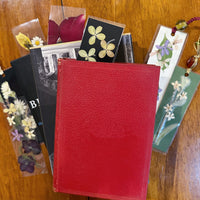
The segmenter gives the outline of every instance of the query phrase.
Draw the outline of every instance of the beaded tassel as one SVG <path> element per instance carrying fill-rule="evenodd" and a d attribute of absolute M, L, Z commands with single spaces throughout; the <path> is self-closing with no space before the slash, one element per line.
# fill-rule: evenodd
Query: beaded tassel
<path fill-rule="evenodd" d="M 188 21 L 187 22 L 184 20 L 179 20 L 176 24 L 176 26 L 172 28 L 172 32 L 171 35 L 174 36 L 177 30 L 184 30 L 188 25 L 194 21 L 196 21 L 200 20 L 200 17 L 195 17 L 193 18 L 192 18 Z"/>
<path fill-rule="evenodd" d="M 197 42 L 194 43 L 194 47 L 197 53 L 197 55 L 192 56 L 188 59 L 186 63 L 187 67 L 186 71 L 185 76 L 189 76 L 189 73 L 198 65 L 198 61 L 200 57 L 200 37 L 199 37 Z"/>

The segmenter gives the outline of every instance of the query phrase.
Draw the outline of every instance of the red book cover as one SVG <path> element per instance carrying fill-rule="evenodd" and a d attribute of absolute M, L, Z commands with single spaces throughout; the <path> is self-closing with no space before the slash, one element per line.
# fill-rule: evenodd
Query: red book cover
<path fill-rule="evenodd" d="M 59 192 L 95 197 L 124 200 L 145 200 L 147 191 L 148 177 L 150 165 L 155 117 L 160 67 L 143 64 L 108 63 L 80 61 L 65 59 L 60 59 L 58 67 L 57 103 L 56 114 L 55 145 L 54 164 L 54 191 Z"/>

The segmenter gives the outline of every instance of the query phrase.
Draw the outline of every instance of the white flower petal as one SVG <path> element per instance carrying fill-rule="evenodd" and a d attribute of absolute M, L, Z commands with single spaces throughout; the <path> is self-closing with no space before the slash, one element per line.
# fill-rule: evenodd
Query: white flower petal
<path fill-rule="evenodd" d="M 0 75 L 3 75 L 4 73 L 0 65 Z"/>

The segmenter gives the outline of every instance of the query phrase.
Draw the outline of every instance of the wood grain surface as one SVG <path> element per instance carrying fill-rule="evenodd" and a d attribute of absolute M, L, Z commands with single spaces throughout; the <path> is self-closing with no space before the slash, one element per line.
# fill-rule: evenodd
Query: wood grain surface
<path fill-rule="evenodd" d="M 147 200 L 200 200 L 200 101 L 200 89 L 199 87 L 180 126 L 174 141 L 167 154 L 165 155 L 155 152 L 152 153 Z M 64 6 L 70 6 L 86 8 L 87 15 L 95 16 L 122 23 L 126 25 L 125 32 L 132 32 L 135 62 L 139 63 L 143 63 L 145 57 L 155 32 L 157 25 L 161 24 L 172 28 L 178 20 L 183 19 L 188 20 L 193 17 L 200 16 L 200 1 L 194 0 L 97 0 L 63 0 Z M 0 108 L 0 200 L 84 200 L 89 199 L 94 200 L 95 198 L 84 197 L 66 194 L 56 193 L 52 192 L 52 176 L 50 170 L 46 148 L 43 145 L 43 150 L 48 168 L 49 173 L 30 177 L 22 177 L 20 173 L 15 155 L 8 133 L 9 127 L 6 118 Z M 20 57 L 16 42 L 12 34 L 12 28 L 20 24 L 31 20 L 32 19 L 39 18 L 41 26 L 45 36 L 47 37 L 49 10 L 51 4 L 60 5 L 60 0 L 0 0 L 0 60 L 2 68 L 5 69 L 10 66 L 10 61 Z M 185 63 L 188 58 L 196 53 L 192 45 L 198 38 L 200 34 L 200 22 L 193 22 L 185 31 L 189 36 L 178 66 L 186 67 Z M 200 66 L 195 70 L 200 73 Z"/>

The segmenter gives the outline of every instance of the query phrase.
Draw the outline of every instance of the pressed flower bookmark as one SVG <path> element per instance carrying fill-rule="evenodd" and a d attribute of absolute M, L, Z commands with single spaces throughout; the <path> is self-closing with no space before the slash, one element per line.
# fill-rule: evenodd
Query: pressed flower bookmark
<path fill-rule="evenodd" d="M 187 37 L 187 33 L 182 33 L 184 32 L 177 31 L 175 36 L 171 36 L 172 30 L 172 28 L 170 28 L 163 26 L 159 26 L 157 31 L 154 37 L 155 38 L 152 43 L 148 54 L 146 60 L 147 64 L 153 64 L 157 65 L 161 67 L 159 83 L 158 97 L 157 106 L 157 110 L 159 106 L 164 94 L 170 79 L 173 73 L 175 67 L 180 57 Z"/>
<path fill-rule="evenodd" d="M 46 44 L 46 40 L 43 33 L 38 19 L 34 19 L 32 20 L 27 22 L 19 25 L 13 28 L 12 31 L 18 45 L 19 50 L 21 55 L 22 56 L 26 55 L 30 53 L 29 50 L 32 47 L 42 46 Z"/>
<path fill-rule="evenodd" d="M 63 6 L 62 0 L 61 1 L 61 6 L 57 6 L 53 5 L 51 6 L 49 19 L 48 26 L 48 44 L 53 44 L 63 42 L 68 42 L 81 40 L 82 37 L 85 24 L 86 14 L 86 9 L 82 8 L 70 7 Z"/>
<path fill-rule="evenodd" d="M 125 25 L 109 21 L 102 19 L 91 17 L 89 17 L 86 24 L 83 37 L 82 36 L 82 41 L 77 60 L 89 61 L 98 62 L 114 62 L 121 38 Z"/>
<path fill-rule="evenodd" d="M 159 151 L 166 153 L 168 150 L 174 138 L 178 128 L 180 125 L 186 111 L 193 97 L 199 83 L 200 79 L 200 75 L 190 72 L 190 76 L 185 76 L 185 69 L 180 67 L 176 66 L 173 74 L 170 81 L 163 98 L 157 111 L 156 116 L 154 134 L 153 144 L 153 148 Z"/>
<path fill-rule="evenodd" d="M 7 119 L 9 126 L 10 126 L 9 133 L 17 158 L 17 163 L 18 161 L 20 171 L 21 171 L 23 176 L 27 176 L 39 174 L 43 173 L 47 173 L 47 170 L 44 158 L 39 141 L 38 142 L 37 134 L 38 128 L 29 108 L 25 98 L 22 96 L 17 96 L 17 94 L 20 94 L 20 88 L 17 87 L 16 83 L 13 79 L 12 67 L 4 72 L 4 77 L 0 76 L 0 106 L 2 107 Z"/>

